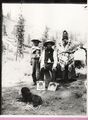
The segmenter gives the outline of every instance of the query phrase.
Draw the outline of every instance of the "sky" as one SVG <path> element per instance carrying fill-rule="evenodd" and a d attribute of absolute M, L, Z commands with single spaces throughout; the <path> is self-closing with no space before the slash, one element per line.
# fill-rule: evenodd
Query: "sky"
<path fill-rule="evenodd" d="M 88 32 L 88 8 L 85 9 L 84 6 L 86 5 L 68 4 L 67 5 L 61 4 L 2 4 L 2 6 L 3 14 L 6 15 L 9 11 L 11 14 L 11 18 L 17 21 L 18 20 L 18 16 L 21 12 L 25 20 L 25 26 L 26 24 L 28 28 L 27 29 L 32 33 L 30 34 L 35 34 L 35 36 L 44 32 L 45 26 L 48 26 L 50 28 L 51 32 L 52 35 L 53 31 L 62 30 L 66 29 L 66 30 L 75 32 L 79 32 L 83 34 L 86 34 L 84 33 Z"/>

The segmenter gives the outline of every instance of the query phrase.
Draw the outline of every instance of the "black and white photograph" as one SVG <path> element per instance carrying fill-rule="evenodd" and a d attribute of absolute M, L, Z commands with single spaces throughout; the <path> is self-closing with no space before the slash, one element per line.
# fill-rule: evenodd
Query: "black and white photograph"
<path fill-rule="evenodd" d="M 87 116 L 87 51 L 88 29 L 88 8 L 86 4 L 47 4 L 13 3 L 2 3 L 2 73 L 2 77 L 1 81 L 2 87 L 2 97 L 1 95 L 2 104 L 1 115 L 22 115 L 33 116 L 37 115 L 56 116 Z"/>

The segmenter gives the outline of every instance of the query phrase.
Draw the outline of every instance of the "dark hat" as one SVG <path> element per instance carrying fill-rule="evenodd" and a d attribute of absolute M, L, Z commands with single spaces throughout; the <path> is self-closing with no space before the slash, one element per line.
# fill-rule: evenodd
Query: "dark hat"
<path fill-rule="evenodd" d="M 64 35 L 64 33 L 68 34 L 68 33 L 65 29 L 63 32 Z"/>
<path fill-rule="evenodd" d="M 42 42 L 38 39 L 34 39 L 30 40 L 33 42 L 37 41 L 38 42 Z"/>
<path fill-rule="evenodd" d="M 55 45 L 55 42 L 51 40 L 47 40 L 44 44 L 44 46 L 47 46 L 48 43 L 51 43 L 52 46 Z"/>

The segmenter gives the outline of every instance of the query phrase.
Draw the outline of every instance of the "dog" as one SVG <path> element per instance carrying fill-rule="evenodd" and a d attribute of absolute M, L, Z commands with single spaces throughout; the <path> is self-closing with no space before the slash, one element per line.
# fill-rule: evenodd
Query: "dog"
<path fill-rule="evenodd" d="M 28 103 L 28 102 L 33 104 L 33 107 L 37 107 L 37 106 L 42 104 L 43 102 L 41 97 L 37 95 L 35 95 L 31 93 L 29 88 L 25 87 L 24 86 L 21 90 L 22 97 L 23 101 L 24 102 Z"/>

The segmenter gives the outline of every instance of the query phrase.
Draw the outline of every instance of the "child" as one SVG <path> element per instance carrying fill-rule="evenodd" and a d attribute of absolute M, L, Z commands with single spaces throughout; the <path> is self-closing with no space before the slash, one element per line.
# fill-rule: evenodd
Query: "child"
<path fill-rule="evenodd" d="M 55 42 L 50 40 L 47 40 L 44 44 L 45 49 L 44 50 L 42 53 L 41 58 L 41 66 L 40 79 L 43 80 L 44 80 L 44 75 L 47 71 L 49 73 L 50 70 L 52 74 L 52 78 L 51 81 L 54 82 L 55 82 L 55 76 L 56 78 L 55 72 L 57 71 L 55 71 L 57 64 L 57 55 L 56 51 L 51 47 L 55 45 Z"/>
<path fill-rule="evenodd" d="M 41 50 L 40 49 L 39 44 L 41 41 L 37 39 L 34 39 L 32 40 L 33 44 L 31 56 L 32 72 L 32 76 L 34 84 L 32 85 L 36 85 L 36 82 L 39 78 L 40 66 L 40 62 L 39 62 Z"/>

